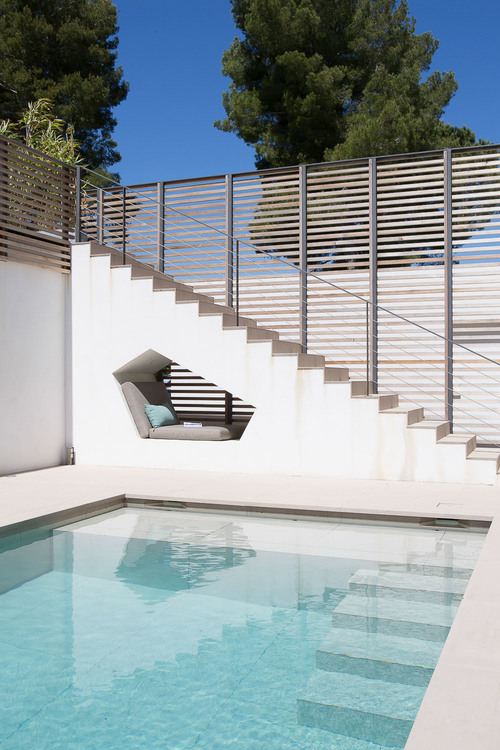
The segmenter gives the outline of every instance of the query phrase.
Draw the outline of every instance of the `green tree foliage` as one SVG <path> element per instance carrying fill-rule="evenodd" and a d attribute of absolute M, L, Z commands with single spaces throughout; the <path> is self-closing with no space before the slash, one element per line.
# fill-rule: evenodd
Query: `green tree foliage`
<path fill-rule="evenodd" d="M 29 147 L 72 165 L 80 164 L 82 160 L 79 143 L 75 140 L 72 126 L 68 126 L 65 122 L 54 115 L 52 109 L 52 103 L 46 99 L 42 99 L 29 104 L 27 109 L 22 113 L 17 124 L 7 120 L 0 121 L 0 134 L 16 140 L 21 140 Z"/>
<path fill-rule="evenodd" d="M 415 20 L 409 16 L 407 0 L 291 0 L 231 0 L 234 19 L 242 34 L 223 55 L 223 73 L 233 81 L 222 96 L 227 118 L 214 124 L 221 130 L 235 133 L 247 143 L 255 146 L 257 167 L 262 168 L 473 144 L 476 136 L 469 129 L 452 127 L 441 120 L 443 111 L 458 87 L 453 73 L 434 72 L 424 79 L 438 45 L 430 32 L 415 35 Z"/>
<path fill-rule="evenodd" d="M 0 118 L 18 121 L 30 102 L 42 99 L 52 99 L 56 116 L 74 127 L 75 137 L 80 143 L 84 160 L 91 167 L 105 167 L 121 159 L 112 136 L 116 122 L 111 110 L 126 98 L 129 86 L 123 79 L 122 68 L 116 67 L 117 47 L 117 12 L 112 0 L 0 0 Z"/>

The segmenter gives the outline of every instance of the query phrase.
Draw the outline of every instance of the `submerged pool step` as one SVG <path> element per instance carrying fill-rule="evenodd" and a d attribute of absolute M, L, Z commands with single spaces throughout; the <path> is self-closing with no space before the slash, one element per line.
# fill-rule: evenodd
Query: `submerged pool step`
<path fill-rule="evenodd" d="M 425 687 L 429 682 L 442 649 L 442 644 L 433 642 L 374 632 L 365 632 L 357 630 L 334 628 L 323 641 L 316 652 L 316 665 L 318 669 L 361 676 L 373 679 Z"/>
<path fill-rule="evenodd" d="M 349 579 L 349 590 L 369 596 L 400 598 L 409 601 L 419 601 L 440 604 L 459 603 L 463 597 L 468 581 L 451 577 L 437 576 L 398 572 L 385 572 L 360 569 Z"/>
<path fill-rule="evenodd" d="M 425 692 L 425 687 L 420 687 L 369 679 L 363 677 L 316 670 L 308 683 L 303 696 L 298 699 L 297 706 L 298 720 L 300 724 L 344 734 L 357 739 L 370 741 L 386 747 L 404 747 Z"/>
<path fill-rule="evenodd" d="M 454 603 L 447 605 L 422 602 L 411 602 L 401 599 L 379 598 L 353 594 L 348 594 L 335 609 L 332 615 L 332 627 L 344 628 L 395 635 L 429 641 L 444 641 L 447 636 L 458 606 Z"/>

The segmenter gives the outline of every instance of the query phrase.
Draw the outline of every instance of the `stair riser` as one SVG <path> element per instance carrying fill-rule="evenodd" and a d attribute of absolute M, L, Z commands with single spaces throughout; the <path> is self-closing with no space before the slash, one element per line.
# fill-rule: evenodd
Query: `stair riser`
<path fill-rule="evenodd" d="M 278 339 L 278 333 L 270 330 L 253 328 L 247 328 L 247 341 L 272 340 Z"/>
<path fill-rule="evenodd" d="M 200 317 L 207 315 L 207 316 L 214 315 L 222 314 L 231 316 L 231 319 L 237 319 L 233 308 L 223 305 L 216 303 L 212 300 L 211 302 L 200 302 L 199 309 L 199 313 Z M 254 322 L 255 326 L 257 324 Z"/>
<path fill-rule="evenodd" d="M 239 318 L 237 323 L 236 316 L 230 320 L 226 320 L 228 316 L 224 315 L 222 321 L 222 327 L 231 330 L 237 328 L 242 328 L 246 327 L 255 330 L 256 326 L 255 322 L 249 319 L 245 318 Z M 202 317 L 210 317 L 209 315 L 199 316 Z"/>
<path fill-rule="evenodd" d="M 298 368 L 301 369 L 317 368 L 324 367 L 325 361 L 324 357 L 320 355 L 304 354 L 299 354 L 297 359 L 298 363 Z"/>
<path fill-rule="evenodd" d="M 431 603 L 444 605 L 457 604 L 461 602 L 463 595 L 449 592 L 431 591 L 415 589 L 408 589 L 385 586 L 379 586 L 367 584 L 355 583 L 349 583 L 349 590 L 355 593 L 366 596 L 375 597 L 382 597 L 417 602 Z"/>
<path fill-rule="evenodd" d="M 408 411 L 407 418 L 407 426 L 418 423 L 424 419 L 424 408 L 418 408 L 416 409 L 412 409 Z"/>
<path fill-rule="evenodd" d="M 403 748 L 411 730 L 413 722 L 380 715 L 358 711 L 338 706 L 330 706 L 311 702 L 299 699 L 297 709 L 298 723 L 306 726 L 319 728 L 358 739 L 376 743 L 391 748 Z"/>
<path fill-rule="evenodd" d="M 302 348 L 300 344 L 283 340 L 284 341 L 273 341 L 272 348 L 273 355 L 277 355 L 295 353 L 299 354 L 302 353 Z"/>
<path fill-rule="evenodd" d="M 316 654 L 316 668 L 326 671 L 347 673 L 372 679 L 390 682 L 397 682 L 402 684 L 426 687 L 430 680 L 433 670 L 429 668 L 353 657 L 343 654 L 331 653 L 318 650 Z"/>
<path fill-rule="evenodd" d="M 430 565 L 414 563 L 400 564 L 399 563 L 389 564 L 385 563 L 384 567 L 387 572 L 400 572 L 418 575 L 428 575 L 434 577 L 441 577 L 446 578 L 451 577 L 455 579 L 464 579 L 468 581 L 471 575 L 471 568 L 462 568 L 450 566 Z"/>
<path fill-rule="evenodd" d="M 131 276 L 132 280 L 139 278 L 143 278 L 147 277 L 152 278 L 153 274 L 151 269 L 145 268 L 138 268 L 132 267 L 131 272 Z"/>
<path fill-rule="evenodd" d="M 424 421 L 424 424 L 420 423 L 417 423 L 411 426 L 411 430 L 424 430 L 428 431 L 431 435 L 433 440 L 437 441 L 449 435 L 451 430 L 449 422 L 444 422 L 434 427 L 426 426 Z"/>
<path fill-rule="evenodd" d="M 399 397 L 393 393 L 389 395 L 382 395 L 378 397 L 379 405 L 379 411 L 383 411 L 384 409 L 388 409 L 397 407 L 399 403 Z"/>
<path fill-rule="evenodd" d="M 187 304 L 203 302 L 210 303 L 211 299 L 208 297 L 201 295 L 197 295 L 193 293 L 177 290 L 176 288 L 176 304 Z"/>
<path fill-rule="evenodd" d="M 378 632 L 386 634 L 439 642 L 445 641 L 450 629 L 448 626 L 433 625 L 403 621 L 386 619 L 339 613 L 333 613 L 332 618 L 332 627 L 347 628 L 369 632 Z"/>
<path fill-rule="evenodd" d="M 365 381 L 359 381 L 355 380 L 351 382 L 351 396 L 363 396 L 370 395 L 370 393 L 373 393 L 374 383 L 368 383 Z"/>
<path fill-rule="evenodd" d="M 348 382 L 349 380 L 349 370 L 346 368 L 342 368 L 326 367 L 324 375 L 324 381 L 327 385 L 329 383 Z"/>
<path fill-rule="evenodd" d="M 383 394 L 378 396 L 371 396 L 361 395 L 353 396 L 353 399 L 361 401 L 365 400 L 370 403 L 377 405 L 379 413 L 387 409 L 391 409 L 397 407 L 399 402 L 399 397 L 395 394 Z"/>

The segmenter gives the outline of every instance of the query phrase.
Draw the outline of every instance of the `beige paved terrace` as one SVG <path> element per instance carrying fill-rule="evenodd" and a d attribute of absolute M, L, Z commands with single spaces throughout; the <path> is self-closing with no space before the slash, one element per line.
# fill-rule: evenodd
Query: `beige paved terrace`
<path fill-rule="evenodd" d="M 498 750 L 500 746 L 500 489 L 488 486 L 393 482 L 321 478 L 265 476 L 104 467 L 67 466 L 0 478 L 0 533 L 19 524 L 55 523 L 69 517 L 89 515 L 103 510 L 112 503 L 122 504 L 126 498 L 182 501 L 185 505 L 234 506 L 247 513 L 269 509 L 294 512 L 327 513 L 337 517 L 352 514 L 378 516 L 493 521 L 491 527 L 406 746 L 407 750 Z"/>

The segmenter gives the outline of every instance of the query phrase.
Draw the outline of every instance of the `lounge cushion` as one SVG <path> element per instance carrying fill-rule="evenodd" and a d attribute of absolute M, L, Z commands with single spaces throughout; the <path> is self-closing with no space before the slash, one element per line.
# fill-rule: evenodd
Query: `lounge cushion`
<path fill-rule="evenodd" d="M 179 421 L 173 407 L 166 401 L 163 405 L 149 404 L 145 404 L 145 412 L 153 428 L 172 425 L 177 425 Z"/>
<path fill-rule="evenodd" d="M 166 387 L 162 382 L 150 381 L 152 382 L 127 382 L 122 385 L 122 390 L 141 438 L 148 438 L 151 428 L 151 424 L 145 412 L 145 404 L 153 404 L 160 405 L 166 403 L 171 403 Z"/>
<path fill-rule="evenodd" d="M 235 424 L 231 425 L 214 424 L 204 425 L 201 427 L 188 427 L 181 424 L 154 428 L 149 429 L 149 437 L 155 439 L 215 441 L 227 440 L 240 438 L 246 425 Z"/>
<path fill-rule="evenodd" d="M 216 441 L 234 439 L 239 439 L 245 430 L 246 425 L 239 424 L 227 425 L 220 423 L 207 424 L 200 427 L 186 427 L 180 424 L 152 428 L 145 411 L 145 404 L 152 404 L 161 405 L 165 403 L 171 403 L 168 393 L 163 383 L 155 382 L 127 382 L 122 385 L 122 389 L 141 438 L 181 440 Z"/>

